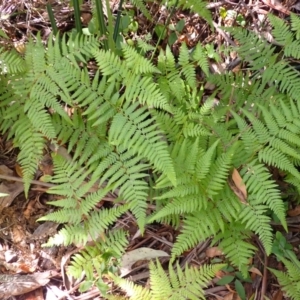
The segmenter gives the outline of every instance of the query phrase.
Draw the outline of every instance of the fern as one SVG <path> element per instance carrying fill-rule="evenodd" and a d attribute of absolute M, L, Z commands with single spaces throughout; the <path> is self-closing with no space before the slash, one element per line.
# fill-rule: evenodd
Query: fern
<path fill-rule="evenodd" d="M 185 9 L 189 9 L 194 12 L 198 14 L 204 19 L 211 25 L 212 25 L 212 19 L 211 12 L 207 9 L 206 4 L 207 6 L 206 2 L 202 1 L 192 0 L 181 0 L 177 1 L 173 0 L 171 1 L 167 1 L 166 3 L 168 6 L 175 5 L 179 7 L 181 6 Z"/>
<path fill-rule="evenodd" d="M 78 279 L 82 276 L 83 272 L 86 277 L 85 285 L 90 282 L 102 288 L 99 289 L 103 291 L 103 286 L 105 286 L 103 280 L 103 276 L 108 274 L 112 270 L 116 270 L 117 262 L 121 257 L 122 254 L 124 253 L 128 243 L 125 231 L 112 231 L 102 240 L 98 238 L 98 240 L 94 246 L 88 246 L 80 252 L 72 256 L 72 260 L 71 264 L 68 268 L 68 273 Z"/>
<path fill-rule="evenodd" d="M 176 265 L 177 268 L 176 273 L 171 264 L 169 264 L 169 275 L 167 275 L 158 261 L 157 260 L 155 265 L 152 261 L 149 266 L 150 270 L 150 289 L 140 287 L 127 280 L 118 278 L 114 276 L 114 281 L 124 290 L 128 293 L 130 299 L 147 299 L 151 300 L 170 299 L 205 299 L 203 288 L 206 287 L 207 283 L 214 277 L 217 271 L 221 269 L 224 265 L 204 265 L 199 269 L 186 267 L 185 271 L 181 271 L 179 264 Z"/>
<path fill-rule="evenodd" d="M 300 111 L 298 73 L 290 64 L 290 58 L 298 58 L 299 19 L 293 15 L 291 28 L 283 21 L 271 17 L 275 37 L 282 46 L 281 52 L 261 37 L 240 28 L 226 28 L 241 45 L 236 49 L 248 69 L 245 73 L 209 75 L 208 58 L 200 44 L 191 52 L 185 43 L 181 46 L 178 58 L 173 55 L 170 48 L 161 49 L 155 64 L 130 47 L 123 44 L 120 56 L 111 51 L 104 51 L 96 37 L 79 35 L 50 37 L 46 48 L 38 35 L 36 42 L 29 41 L 24 55 L 1 50 L 0 130 L 14 140 L 14 145 L 20 148 L 18 159 L 21 165 L 27 191 L 47 145 L 53 150 L 54 174 L 50 181 L 56 185 L 48 191 L 61 196 L 51 203 L 58 210 L 41 219 L 65 224 L 59 233 L 48 241 L 47 246 L 73 243 L 86 245 L 89 236 L 95 241 L 126 212 L 131 211 L 142 232 L 149 223 L 156 221 L 172 224 L 180 230 L 171 252 L 173 261 L 185 251 L 209 238 L 220 248 L 231 263 L 246 275 L 249 259 L 256 253 L 250 238 L 256 234 L 269 255 L 273 244 L 273 232 L 270 223 L 273 214 L 287 230 L 284 203 L 277 182 L 271 177 L 271 170 L 278 169 L 283 175 L 283 180 L 300 191 L 299 156 Z M 211 266 L 199 271 L 188 267 L 184 273 L 179 267 L 176 271 L 170 268 L 168 277 L 159 265 L 151 264 L 151 289 L 143 289 L 123 280 L 114 279 L 123 286 L 128 285 L 136 294 L 131 298 L 158 299 L 203 299 L 202 284 L 211 279 L 218 267 Z M 96 248 L 87 248 L 75 257 L 72 272 L 77 275 L 85 270 L 89 281 L 105 256 L 112 257 L 112 250 L 119 258 L 125 248 L 125 233 L 107 233 L 107 241 L 99 240 Z M 216 85 L 216 91 L 204 101 L 203 88 L 198 85 L 196 78 L 198 67 L 208 76 L 208 81 Z M 179 5 L 197 11 L 201 16 L 212 20 L 202 1 L 178 1 Z M 116 193 L 123 202 L 98 210 L 96 205 L 110 192 Z M 237 195 L 239 187 L 232 183 L 233 170 L 238 172 L 247 192 L 243 199 Z M 88 64 L 95 60 L 99 68 L 92 76 Z M 156 205 L 149 217 L 148 200 Z M 98 287 L 102 288 L 101 272 L 97 276 Z M 59 149 L 64 146 L 66 154 L 61 157 Z M 144 1 L 139 1 L 139 7 L 145 12 Z M 283 275 L 283 286 L 289 284 Z M 216 106 L 215 96 L 220 97 Z"/>
<path fill-rule="evenodd" d="M 300 295 L 299 274 L 300 269 L 299 268 L 299 261 L 295 264 L 294 262 L 287 259 L 281 257 L 281 259 L 285 266 L 287 270 L 286 272 L 279 271 L 271 268 L 269 268 L 274 275 L 276 275 L 277 278 L 281 286 L 283 291 L 285 292 L 287 296 L 294 300 L 299 299 Z M 295 259 L 297 260 L 296 256 Z"/>
<path fill-rule="evenodd" d="M 213 239 L 212 244 L 219 243 L 218 247 L 223 250 L 227 258 L 237 267 L 240 269 L 245 276 L 247 274 L 248 270 L 249 257 L 252 257 L 256 248 L 249 242 L 251 234 L 251 230 L 245 230 L 244 225 L 239 222 L 233 222 L 230 224 L 228 224 L 224 231 L 217 234 Z"/>

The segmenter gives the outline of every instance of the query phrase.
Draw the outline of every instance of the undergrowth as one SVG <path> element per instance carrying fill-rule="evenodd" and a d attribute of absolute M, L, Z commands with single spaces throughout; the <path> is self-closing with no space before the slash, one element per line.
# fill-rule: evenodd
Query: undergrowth
<path fill-rule="evenodd" d="M 56 185 L 48 193 L 60 195 L 60 200 L 49 203 L 59 209 L 41 219 L 65 224 L 58 234 L 48 241 L 47 246 L 76 243 L 85 244 L 90 236 L 96 242 L 96 246 L 87 248 L 74 257 L 70 272 L 78 278 L 84 270 L 90 284 L 96 284 L 104 293 L 102 274 L 110 274 L 121 287 L 137 291 L 147 299 L 168 299 L 171 290 L 186 286 L 186 291 L 173 299 L 199 299 L 204 297 L 198 281 L 205 285 L 222 266 L 212 265 L 196 271 L 187 267 L 185 273 L 178 267 L 178 258 L 186 251 L 209 238 L 222 250 L 228 261 L 246 276 L 250 268 L 249 261 L 256 251 L 252 238 L 255 234 L 259 238 L 267 255 L 271 254 L 275 234 L 269 222 L 276 220 L 287 230 L 285 204 L 277 182 L 272 175 L 273 168 L 279 170 L 283 180 L 300 192 L 300 174 L 297 167 L 300 163 L 300 120 L 300 95 L 299 72 L 291 66 L 290 61 L 299 57 L 299 18 L 292 15 L 292 26 L 273 16 L 269 16 L 275 38 L 282 46 L 280 50 L 252 32 L 239 28 L 225 28 L 239 43 L 237 51 L 247 69 L 238 73 L 210 74 L 207 53 L 200 43 L 191 52 L 183 42 L 178 57 L 174 57 L 169 47 L 160 50 L 155 64 L 145 57 L 143 50 L 122 43 L 121 53 L 103 49 L 103 45 L 95 35 L 86 36 L 79 34 L 50 36 L 47 45 L 43 45 L 40 36 L 28 43 L 24 54 L 1 50 L 0 55 L 0 131 L 14 140 L 14 146 L 20 148 L 19 159 L 27 192 L 45 149 L 49 144 L 53 148 L 54 175 L 48 180 Z M 126 232 L 119 230 L 111 233 L 109 227 L 128 211 L 133 214 L 142 233 L 147 225 L 153 222 L 167 223 L 181 230 L 171 253 L 171 263 L 177 261 L 176 272 L 170 264 L 169 278 L 163 271 L 160 265 L 150 264 L 151 290 L 143 289 L 113 275 L 116 266 L 110 258 L 121 258 L 127 246 Z M 96 210 L 96 204 L 109 192 L 116 192 L 120 200 L 111 208 Z M 283 286 L 296 284 L 290 277 L 295 274 L 287 260 L 283 260 L 288 270 L 288 276 L 274 271 Z M 215 85 L 215 92 L 205 100 L 203 87 L 207 81 Z M 198 82 L 196 75 L 200 68 L 206 76 L 204 82 Z M 90 62 L 96 62 L 98 68 L 92 76 L 88 67 Z M 148 212 L 149 200 L 159 209 Z M 63 144 L 71 156 L 60 155 Z M 99 233 L 106 234 L 106 239 L 99 239 Z M 167 283 L 162 291 L 160 279 Z M 290 288 L 290 296 L 296 298 L 296 294 Z"/>

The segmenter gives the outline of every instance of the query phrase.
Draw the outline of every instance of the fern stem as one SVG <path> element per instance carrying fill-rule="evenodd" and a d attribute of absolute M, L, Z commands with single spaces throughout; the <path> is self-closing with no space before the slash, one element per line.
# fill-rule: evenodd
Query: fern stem
<path fill-rule="evenodd" d="M 0 174 L 0 178 L 6 180 L 19 182 L 24 183 L 24 180 L 21 178 L 15 176 L 5 175 Z M 54 187 L 55 185 L 55 184 L 44 182 L 37 180 L 31 180 L 31 184 L 34 184 L 46 187 Z"/>

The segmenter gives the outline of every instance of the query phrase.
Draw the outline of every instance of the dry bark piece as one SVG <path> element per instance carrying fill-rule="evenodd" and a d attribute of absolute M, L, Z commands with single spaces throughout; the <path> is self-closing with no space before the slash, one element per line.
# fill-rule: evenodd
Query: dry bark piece
<path fill-rule="evenodd" d="M 52 235 L 57 232 L 57 226 L 58 228 L 59 224 L 51 221 L 46 221 L 46 222 L 38 226 L 39 227 L 35 230 L 30 238 L 30 240 L 41 240 L 46 238 Z"/>
<path fill-rule="evenodd" d="M 49 282 L 51 277 L 55 276 L 57 273 L 48 271 L 50 272 L 36 273 L 32 275 L 6 275 L 0 274 L 0 294 L 3 298 L 13 296 L 24 294 L 45 285 Z"/>

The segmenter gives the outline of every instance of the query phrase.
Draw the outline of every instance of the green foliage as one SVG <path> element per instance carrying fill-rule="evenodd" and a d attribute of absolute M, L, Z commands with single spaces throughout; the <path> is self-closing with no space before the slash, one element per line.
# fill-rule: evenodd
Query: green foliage
<path fill-rule="evenodd" d="M 298 259 L 294 253 L 293 252 L 294 258 L 293 262 L 285 258 L 281 258 L 281 259 L 285 266 L 287 270 L 286 272 L 279 271 L 271 268 L 269 268 L 271 271 L 277 278 L 281 286 L 283 291 L 285 292 L 287 296 L 294 300 L 299 299 L 300 295 L 300 287 L 299 283 L 300 277 L 300 265 Z M 295 261 L 296 259 L 297 263 L 295 265 Z"/>
<path fill-rule="evenodd" d="M 169 275 L 164 271 L 158 260 L 156 263 L 150 262 L 149 269 L 150 267 L 150 288 L 142 288 L 125 279 L 114 277 L 116 284 L 129 294 L 129 300 L 140 299 L 158 300 L 167 299 L 177 300 L 190 299 L 205 299 L 203 288 L 207 286 L 207 284 L 224 265 L 204 265 L 198 269 L 193 267 L 186 267 L 184 271 L 182 271 L 180 266 L 177 262 L 176 272 L 171 264 L 169 264 Z"/>
<path fill-rule="evenodd" d="M 273 215 L 287 229 L 284 204 L 278 184 L 272 176 L 273 169 L 280 171 L 285 181 L 300 191 L 300 176 L 297 168 L 300 164 L 300 131 L 299 72 L 290 65 L 290 58 L 298 58 L 298 52 L 289 48 L 299 37 L 299 19 L 293 15 L 291 29 L 281 20 L 270 16 L 277 42 L 283 45 L 279 51 L 264 39 L 241 28 L 226 28 L 241 45 L 236 50 L 249 69 L 245 73 L 209 75 L 207 52 L 198 44 L 192 52 L 183 42 L 177 59 L 168 47 L 159 53 L 156 65 L 145 57 L 146 46 L 141 44 L 140 51 L 123 44 L 121 55 L 102 49 L 102 45 L 95 37 L 78 35 L 50 37 L 46 48 L 38 35 L 36 42 L 29 41 L 24 54 L 1 50 L 0 130 L 14 140 L 14 145 L 20 149 L 18 160 L 22 168 L 27 192 L 46 147 L 50 144 L 53 150 L 54 174 L 50 181 L 56 185 L 48 191 L 62 197 L 51 203 L 59 209 L 41 219 L 65 223 L 64 228 L 48 242 L 47 246 L 73 243 L 86 245 L 89 235 L 95 241 L 126 212 L 132 212 L 142 233 L 147 224 L 155 221 L 172 224 L 181 230 L 171 252 L 172 262 L 185 251 L 210 238 L 222 251 L 231 264 L 239 269 L 246 278 L 249 262 L 255 251 L 251 238 L 255 233 L 269 255 L 272 251 L 274 236 L 270 223 Z M 198 270 L 187 267 L 185 271 L 169 269 L 169 278 L 159 265 L 150 264 L 152 289 L 143 289 L 120 279 L 114 278 L 122 286 L 128 285 L 144 299 L 203 299 L 203 284 L 210 280 L 219 267 L 211 266 Z M 115 254 L 119 257 L 126 246 L 124 233 L 107 233 L 107 240 L 98 242 L 96 248 L 87 248 L 75 257 L 71 270 L 75 275 L 85 271 L 88 278 L 85 288 L 94 283 L 104 292 L 101 276 L 109 272 L 110 260 Z M 216 90 L 207 100 L 203 96 L 203 88 L 197 81 L 196 72 L 200 68 L 208 77 L 208 81 L 215 84 Z M 116 193 L 122 202 L 98 210 L 97 205 L 108 192 Z M 186 8 L 187 2 L 194 11 L 202 10 L 204 4 L 197 1 L 178 1 Z M 247 193 L 241 197 L 241 189 L 232 180 L 233 171 L 238 173 Z M 157 206 L 149 217 L 148 200 Z M 88 65 L 97 62 L 98 68 L 92 75 Z M 60 155 L 62 144 L 69 155 Z M 297 291 L 292 290 L 291 297 L 298 297 Z M 97 281 L 92 279 L 97 268 Z M 296 274 L 293 269 L 291 275 L 293 282 Z M 282 280 L 284 287 L 290 282 Z"/>
<path fill-rule="evenodd" d="M 284 236 L 280 232 L 276 232 L 276 237 L 273 245 L 272 252 L 276 255 L 277 259 L 281 261 L 286 267 L 286 272 L 276 270 L 269 268 L 271 271 L 277 278 L 279 282 L 282 287 L 282 290 L 286 292 L 287 296 L 294 300 L 299 298 L 300 294 L 299 277 L 300 266 L 300 262 L 297 257 L 293 251 L 293 246 L 287 242 Z"/>
<path fill-rule="evenodd" d="M 104 296 L 108 288 L 103 281 L 103 276 L 112 273 L 116 273 L 117 271 L 118 262 L 125 250 L 127 246 L 128 242 L 126 234 L 124 231 L 110 231 L 107 236 L 100 239 L 92 246 L 88 246 L 83 250 L 72 257 L 72 262 L 68 269 L 68 273 L 73 276 L 77 279 L 81 277 L 83 272 L 85 273 L 86 277 L 84 284 L 85 285 L 90 282 L 96 285 Z M 97 275 L 95 277 L 95 271 Z"/>

